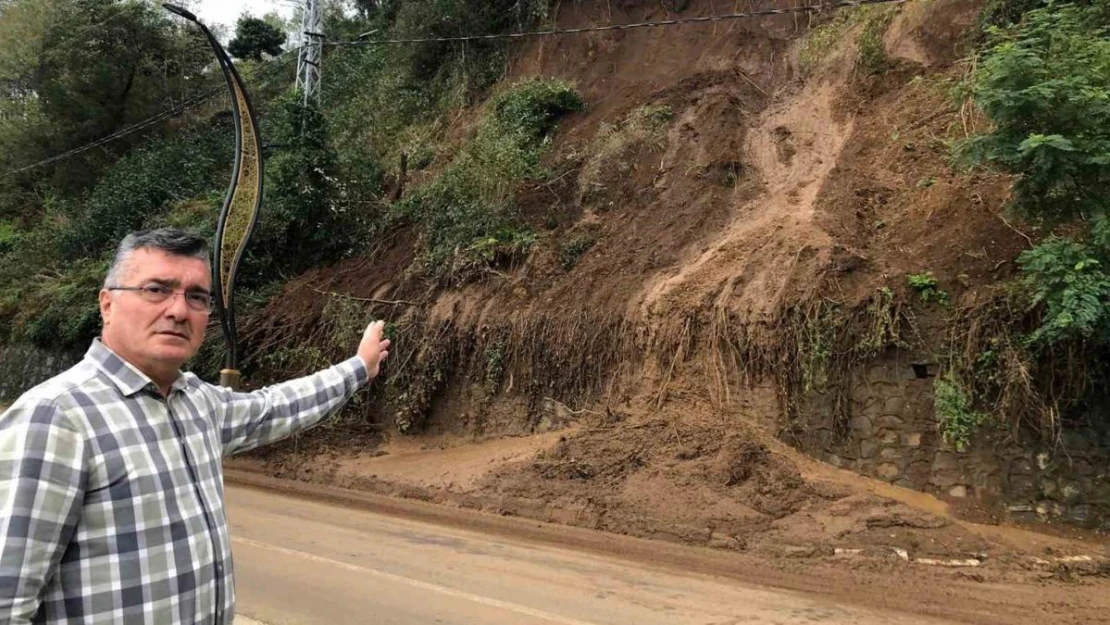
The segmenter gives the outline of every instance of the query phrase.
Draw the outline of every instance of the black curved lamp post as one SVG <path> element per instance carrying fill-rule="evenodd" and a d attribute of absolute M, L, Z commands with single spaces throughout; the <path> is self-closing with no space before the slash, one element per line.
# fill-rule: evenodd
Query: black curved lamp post
<path fill-rule="evenodd" d="M 216 56 L 230 92 L 235 131 L 236 150 L 231 180 L 220 214 L 216 234 L 213 268 L 213 284 L 223 337 L 226 345 L 225 362 L 220 374 L 220 384 L 237 390 L 242 379 L 239 370 L 234 300 L 234 288 L 239 266 L 245 250 L 258 219 L 263 187 L 263 166 L 261 141 L 256 114 L 242 80 L 231 59 L 209 29 L 192 13 L 184 8 L 169 4 L 162 4 L 165 9 L 198 25 L 206 37 Z"/>

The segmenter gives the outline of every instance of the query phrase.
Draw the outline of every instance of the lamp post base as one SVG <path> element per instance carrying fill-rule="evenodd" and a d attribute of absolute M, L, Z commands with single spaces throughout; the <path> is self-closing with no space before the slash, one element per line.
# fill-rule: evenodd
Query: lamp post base
<path fill-rule="evenodd" d="M 239 370 L 235 369 L 222 369 L 220 373 L 220 385 L 226 387 L 230 388 L 235 391 L 239 390 L 241 382 L 241 374 Z"/>

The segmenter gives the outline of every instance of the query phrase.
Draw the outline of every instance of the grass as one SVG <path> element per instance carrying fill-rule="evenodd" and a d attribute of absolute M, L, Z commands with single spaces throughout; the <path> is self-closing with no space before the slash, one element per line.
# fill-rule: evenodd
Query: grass
<path fill-rule="evenodd" d="M 569 271 L 574 268 L 583 254 L 595 245 L 597 240 L 595 236 L 578 236 L 573 238 L 562 246 L 559 253 L 560 264 L 564 270 Z"/>
<path fill-rule="evenodd" d="M 871 6 L 840 10 L 834 13 L 828 20 L 810 30 L 801 40 L 798 59 L 802 72 L 808 74 L 832 57 L 849 41 L 848 36 L 854 28 L 860 27 L 856 42 L 858 49 L 855 61 L 857 68 L 867 74 L 881 73 L 889 67 L 889 60 L 883 46 L 883 37 L 897 9 Z"/>
<path fill-rule="evenodd" d="M 579 179 L 579 192 L 582 199 L 587 199 L 604 189 L 608 179 L 628 172 L 632 165 L 630 159 L 632 155 L 644 152 L 658 152 L 664 150 L 667 144 L 666 130 L 676 115 L 670 106 L 662 104 L 651 104 L 636 109 L 616 124 L 602 123 L 593 144 L 590 148 Z"/>
<path fill-rule="evenodd" d="M 423 232 L 423 249 L 418 270 L 426 275 L 458 283 L 467 281 L 489 270 L 498 270 L 518 262 L 537 239 L 537 235 L 519 218 L 514 201 L 515 190 L 521 182 L 542 177 L 540 162 L 561 115 L 584 108 L 584 103 L 570 84 L 558 80 L 538 78 L 517 83 L 491 99 L 473 136 L 446 167 L 429 183 L 417 189 L 394 207 L 394 215 L 419 225 Z"/>

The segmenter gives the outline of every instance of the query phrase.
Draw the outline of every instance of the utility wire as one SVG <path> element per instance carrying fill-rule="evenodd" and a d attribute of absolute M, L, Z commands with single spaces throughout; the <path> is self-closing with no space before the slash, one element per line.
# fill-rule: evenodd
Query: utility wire
<path fill-rule="evenodd" d="M 367 37 L 375 31 L 365 33 L 355 40 L 328 42 L 323 43 L 327 46 L 358 46 L 444 42 L 457 42 L 528 38 L 577 34 L 593 32 L 614 31 L 705 23 L 779 15 L 803 13 L 814 13 L 837 9 L 879 4 L 902 4 L 909 0 L 842 0 L 835 2 L 794 7 L 712 15 L 645 22 L 574 28 L 508 33 L 429 38 L 389 39 L 372 40 Z"/>
<path fill-rule="evenodd" d="M 176 117 L 186 110 L 199 105 L 221 94 L 226 92 L 226 86 L 220 86 L 198 95 L 153 116 L 126 127 L 86 144 L 31 164 L 0 174 L 0 180 L 17 175 L 23 172 L 68 158 L 142 130 L 172 117 Z M 276 57 L 261 68 L 249 73 L 244 73 L 244 78 L 275 71 L 279 69 L 289 55 L 300 50 L 293 48 Z"/>

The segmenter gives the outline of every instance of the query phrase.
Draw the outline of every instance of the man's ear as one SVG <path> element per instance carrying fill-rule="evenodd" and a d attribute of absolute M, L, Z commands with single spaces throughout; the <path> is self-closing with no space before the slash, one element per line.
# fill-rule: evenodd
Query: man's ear
<path fill-rule="evenodd" d="M 108 326 L 110 322 L 111 309 L 112 303 L 112 293 L 104 288 L 99 291 L 99 305 L 103 326 Z"/>

